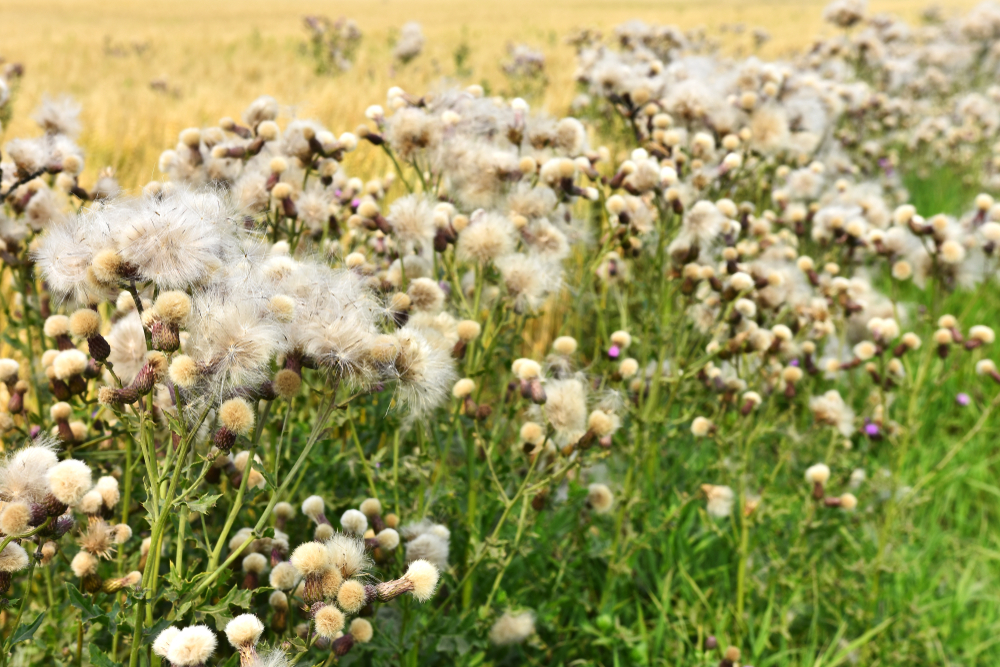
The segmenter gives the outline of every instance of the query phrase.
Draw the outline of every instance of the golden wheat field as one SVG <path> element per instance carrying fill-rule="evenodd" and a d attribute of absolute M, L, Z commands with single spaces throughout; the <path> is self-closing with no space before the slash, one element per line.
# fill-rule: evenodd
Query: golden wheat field
<path fill-rule="evenodd" d="M 564 109 L 574 93 L 572 48 L 564 43 L 566 34 L 575 27 L 594 27 L 607 33 L 617 24 L 634 18 L 688 28 L 703 26 L 731 52 L 750 48 L 750 29 L 763 26 L 772 36 L 762 53 L 775 57 L 824 33 L 821 17 L 822 1 L 711 0 L 706 2 L 646 0 L 483 0 L 427 0 L 360 2 L 268 2 L 240 0 L 153 2 L 113 0 L 4 0 L 0 9 L 4 37 L 0 52 L 7 60 L 23 62 L 28 73 L 17 96 L 12 126 L 4 129 L 3 138 L 35 132 L 30 114 L 45 94 L 71 93 L 83 106 L 81 143 L 89 156 L 85 181 L 106 165 L 114 168 L 124 187 L 133 187 L 155 177 L 156 155 L 174 142 L 183 127 L 208 124 L 225 115 L 234 115 L 259 94 L 271 94 L 288 106 L 290 115 L 318 118 L 337 131 L 349 130 L 362 121 L 364 108 L 379 101 L 393 84 L 415 92 L 430 89 L 455 73 L 454 52 L 463 43 L 469 46 L 468 67 L 473 72 L 464 82 L 502 83 L 498 63 L 508 42 L 523 42 L 545 51 L 550 80 L 544 104 L 552 111 Z M 353 70 L 337 77 L 317 77 L 303 49 L 306 39 L 302 18 L 309 14 L 355 18 L 364 35 Z M 424 54 L 409 65 L 393 72 L 389 43 L 402 24 L 410 20 L 421 22 L 428 41 Z M 871 12 L 892 12 L 912 21 L 927 4 L 919 0 L 885 0 L 871 3 Z M 946 12 L 957 12 L 974 4 L 968 0 L 948 1 Z M 725 29 L 739 23 L 747 28 L 740 35 Z"/>
<path fill-rule="evenodd" d="M 1000 419 L 1000 0 L 807 0 L 381 0 L 347 3 L 340 0 L 0 0 L 0 667 L 856 667 L 999 664 Z"/>

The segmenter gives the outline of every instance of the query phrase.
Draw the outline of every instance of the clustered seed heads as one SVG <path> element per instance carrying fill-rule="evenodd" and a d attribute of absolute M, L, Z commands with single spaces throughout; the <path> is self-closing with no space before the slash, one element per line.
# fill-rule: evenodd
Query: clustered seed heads
<path fill-rule="evenodd" d="M 266 94 L 215 123 L 184 128 L 158 159 L 159 179 L 125 193 L 110 168 L 94 173 L 78 143 L 80 108 L 71 98 L 46 99 L 35 115 L 42 137 L 9 139 L 0 156 L 0 277 L 4 290 L 4 358 L 0 358 L 0 539 L 0 593 L 10 592 L 19 573 L 44 566 L 47 596 L 77 589 L 111 618 L 134 612 L 137 638 L 170 607 L 179 624 L 240 606 L 252 610 L 225 625 L 226 647 L 207 625 L 166 627 L 150 649 L 171 667 L 199 667 L 239 656 L 241 667 L 287 667 L 286 651 L 330 652 L 338 658 L 373 640 L 381 606 L 406 595 L 447 615 L 493 585 L 475 626 L 496 647 L 542 643 L 545 615 L 520 607 L 507 568 L 552 527 L 579 521 L 572 548 L 615 532 L 606 588 L 618 591 L 650 532 L 649 516 L 670 516 L 660 527 L 739 554 L 737 610 L 757 595 L 760 534 L 780 523 L 808 536 L 807 549 L 845 530 L 865 540 L 877 515 L 888 530 L 905 509 L 884 502 L 908 497 L 908 443 L 937 427 L 925 421 L 948 391 L 949 428 L 984 403 L 1000 380 L 989 313 L 954 305 L 971 294 L 990 300 L 1000 261 L 1000 155 L 1000 91 L 989 76 L 1000 64 L 1000 10 L 990 4 L 917 28 L 885 15 L 870 16 L 860 0 L 833 0 L 822 16 L 837 32 L 778 62 L 723 53 L 703 32 L 629 21 L 607 39 L 591 29 L 572 34 L 579 91 L 565 117 L 548 115 L 534 103 L 554 73 L 539 50 L 512 42 L 501 65 L 510 91 L 442 84 L 426 95 L 393 86 L 350 133 L 298 116 Z M 313 59 L 323 74 L 350 68 L 362 36 L 354 20 L 306 17 Z M 979 195 L 944 212 L 924 210 L 914 190 L 948 170 Z M 392 67 L 411 67 L 426 45 L 421 25 L 407 22 L 393 39 Z M 0 118 L 6 122 L 19 67 L 0 61 Z M 666 486 L 679 499 L 680 514 L 662 515 L 639 493 Z M 722 667 L 740 665 L 740 647 L 705 641 Z M 574 563 L 561 544 L 545 546 L 563 563 Z M 667 461 L 684 479 L 657 479 Z M 374 174 L 376 153 L 393 171 Z M 19 610 L 9 637 L 23 637 Z M 94 640 L 119 652 L 142 648 Z"/>

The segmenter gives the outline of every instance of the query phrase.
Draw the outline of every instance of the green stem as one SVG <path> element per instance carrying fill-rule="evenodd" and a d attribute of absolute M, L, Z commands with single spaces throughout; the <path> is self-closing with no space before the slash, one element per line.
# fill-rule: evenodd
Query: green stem
<path fill-rule="evenodd" d="M 288 487 L 306 460 L 309 454 L 325 430 L 325 425 L 336 406 L 336 391 L 337 387 L 335 384 L 330 398 L 319 417 L 307 442 L 281 486 L 272 496 L 251 533 L 243 543 L 233 550 L 227 560 L 219 565 L 200 583 L 198 587 L 187 596 L 187 601 L 199 595 L 217 579 L 220 573 L 232 563 L 243 551 L 252 542 L 259 537 L 259 532 L 264 528 L 274 507 L 277 503 L 279 498 L 283 497 Z"/>
<path fill-rule="evenodd" d="M 35 560 L 32 556 L 29 560 L 29 568 L 25 579 L 26 585 L 19 607 L 7 640 L 4 644 L 3 657 L 3 664 L 7 665 L 7 659 L 12 649 L 11 641 L 16 633 L 30 597 L 32 580 L 35 564 Z"/>
<path fill-rule="evenodd" d="M 359 439 L 356 427 L 353 420 L 350 407 L 347 407 L 348 420 L 356 449 L 362 465 L 363 470 L 367 479 L 370 491 L 372 497 L 377 497 L 377 493 L 373 475 Z"/>
<path fill-rule="evenodd" d="M 211 556 L 208 566 L 209 570 L 217 566 L 223 546 L 226 542 L 229 533 L 242 506 L 252 468 L 254 454 L 263 428 L 263 424 L 269 413 L 271 402 L 267 401 L 261 415 L 258 416 L 254 439 L 250 446 L 246 467 L 243 472 L 239 488 L 235 499 Z"/>

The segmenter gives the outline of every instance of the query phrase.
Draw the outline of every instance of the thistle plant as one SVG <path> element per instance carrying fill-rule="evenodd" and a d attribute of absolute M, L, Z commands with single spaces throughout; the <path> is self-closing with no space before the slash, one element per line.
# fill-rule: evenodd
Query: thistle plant
<path fill-rule="evenodd" d="M 990 306 L 1000 240 L 1000 206 L 994 200 L 1000 122 L 990 106 L 1000 15 L 989 5 L 919 33 L 897 19 L 866 15 L 863 3 L 837 0 L 823 14 L 836 33 L 784 62 L 725 58 L 703 33 L 630 21 L 606 40 L 591 30 L 574 36 L 580 94 L 566 117 L 539 112 L 524 98 L 488 98 L 480 86 L 413 92 L 394 87 L 349 131 L 294 114 L 267 95 L 211 125 L 186 127 L 158 160 L 160 178 L 123 193 L 110 169 L 90 179 L 73 100 L 51 97 L 36 113 L 40 136 L 8 140 L 0 164 L 0 289 L 4 334 L 1 362 L 0 591 L 5 597 L 0 663 L 276 667 L 358 661 L 374 664 L 653 662 L 656 656 L 728 666 L 785 655 L 840 663 L 857 650 L 869 662 L 892 662 L 888 627 L 913 623 L 918 606 L 900 603 L 907 536 L 939 480 L 987 432 L 1000 398 Z M 914 184 L 933 165 L 956 169 L 975 163 L 959 212 L 928 209 Z M 313 46 L 339 68 L 356 43 L 354 27 L 312 18 Z M 398 65 L 413 61 L 425 46 L 419 24 L 406 24 L 391 56 Z M 507 68 L 513 77 L 543 78 L 540 55 L 514 46 Z M 807 605 L 792 580 L 808 570 L 814 596 Z M 949 447 L 933 458 L 924 443 L 945 436 Z M 893 640 L 915 650 L 901 629 Z"/>

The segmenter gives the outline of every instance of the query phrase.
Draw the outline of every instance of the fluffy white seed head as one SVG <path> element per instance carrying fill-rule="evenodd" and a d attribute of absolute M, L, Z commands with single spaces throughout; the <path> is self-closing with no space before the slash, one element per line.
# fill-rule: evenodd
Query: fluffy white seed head
<path fill-rule="evenodd" d="M 360 581 L 356 579 L 349 579 L 341 585 L 337 593 L 337 603 L 345 611 L 352 614 L 357 612 L 366 604 L 367 598 L 366 590 L 364 584 Z"/>
<path fill-rule="evenodd" d="M 475 382 L 469 378 L 463 378 L 458 380 L 453 387 L 452 392 L 453 396 L 458 399 L 464 399 L 472 394 L 476 387 Z"/>
<path fill-rule="evenodd" d="M 376 516 L 381 515 L 382 511 L 382 503 L 376 498 L 366 498 L 361 504 L 359 508 L 360 510 L 365 516 L 370 518 Z"/>
<path fill-rule="evenodd" d="M 29 562 L 29 557 L 25 549 L 15 542 L 10 542 L 0 554 L 0 572 L 12 573 L 22 570 L 28 566 Z"/>
<path fill-rule="evenodd" d="M 600 515 L 609 512 L 613 506 L 614 498 L 613 494 L 606 484 L 595 483 L 588 486 L 588 502 L 593 510 Z"/>
<path fill-rule="evenodd" d="M 97 557 L 86 551 L 81 550 L 73 558 L 70 565 L 71 569 L 76 577 L 82 578 L 97 573 L 98 561 Z"/>
<path fill-rule="evenodd" d="M 370 642 L 373 636 L 373 626 L 367 619 L 361 618 L 354 618 L 350 625 L 349 632 L 357 643 L 366 643 Z"/>
<path fill-rule="evenodd" d="M 88 515 L 95 515 L 99 513 L 103 506 L 103 499 L 100 493 L 96 489 L 88 492 L 84 495 L 76 506 L 76 510 Z"/>
<path fill-rule="evenodd" d="M 238 435 L 247 436 L 252 431 L 255 421 L 255 417 L 253 409 L 246 401 L 240 398 L 234 398 L 226 401 L 220 406 L 218 414 L 220 422 L 230 431 Z"/>
<path fill-rule="evenodd" d="M 48 471 L 48 481 L 51 492 L 58 501 L 67 505 L 75 505 L 92 486 L 91 469 L 81 461 L 73 459 L 67 459 L 57 464 Z"/>
<path fill-rule="evenodd" d="M 302 504 L 302 513 L 306 516 L 315 521 L 317 521 L 323 515 L 325 508 L 325 503 L 321 496 L 314 495 L 305 499 Z"/>
<path fill-rule="evenodd" d="M 995 334 L 992 328 L 984 325 L 974 325 L 969 331 L 969 337 L 984 344 L 992 344 L 995 339 Z"/>
<path fill-rule="evenodd" d="M 20 368 L 19 362 L 13 359 L 7 358 L 2 358 L 0 361 L 0 382 L 9 383 L 16 381 L 18 377 Z"/>
<path fill-rule="evenodd" d="M 362 574 L 370 567 L 371 563 L 366 551 L 364 540 L 359 536 L 336 533 L 324 542 L 329 556 L 331 565 L 340 570 L 342 575 L 345 579 L 353 576 Z"/>
<path fill-rule="evenodd" d="M 283 520 L 287 520 L 291 518 L 295 515 L 295 507 L 286 501 L 281 501 L 276 504 L 273 511 L 275 517 Z"/>
<path fill-rule="evenodd" d="M 225 630 L 226 635 L 229 642 L 234 648 L 250 647 L 255 645 L 258 641 L 264 629 L 263 625 L 256 615 L 248 613 L 237 616 L 226 625 Z"/>
<path fill-rule="evenodd" d="M 69 332 L 69 318 L 64 315 L 52 315 L 46 319 L 43 329 L 44 333 L 47 337 L 54 338 L 67 335 Z"/>
<path fill-rule="evenodd" d="M 283 561 L 276 564 L 271 571 L 269 577 L 270 587 L 280 590 L 290 590 L 294 588 L 299 580 L 299 571 L 291 562 Z"/>
<path fill-rule="evenodd" d="M 572 355 L 577 350 L 577 342 L 574 337 L 566 336 L 560 336 L 553 341 L 553 350 L 558 354 L 566 356 Z"/>
<path fill-rule="evenodd" d="M 28 530 L 28 525 L 31 519 L 31 511 L 28 505 L 22 502 L 10 502 L 5 505 L 0 515 L 0 529 L 6 535 L 20 535 Z"/>
<path fill-rule="evenodd" d="M 391 528 L 386 528 L 378 533 L 376 537 L 380 548 L 386 551 L 392 551 L 396 549 L 400 542 L 400 537 L 397 531 Z"/>
<path fill-rule="evenodd" d="M 353 509 L 348 509 L 342 515 L 340 521 L 345 532 L 356 535 L 363 535 L 367 529 L 368 525 L 367 517 L 361 511 Z"/>
<path fill-rule="evenodd" d="M 457 326 L 456 333 L 461 340 L 470 341 L 475 339 L 481 334 L 481 326 L 476 322 L 472 320 L 461 320 Z"/>
<path fill-rule="evenodd" d="M 190 667 L 204 664 L 215 651 L 217 644 L 217 639 L 214 633 L 205 625 L 195 625 L 183 629 L 172 639 L 166 658 L 171 664 L 177 667 Z"/>
<path fill-rule="evenodd" d="M 63 380 L 82 374 L 86 368 L 88 363 L 88 356 L 79 350 L 73 349 L 69 349 L 58 353 L 53 362 L 53 367 L 56 378 Z"/>
<path fill-rule="evenodd" d="M 321 574 L 330 567 L 330 558 L 327 549 L 321 544 L 317 542 L 308 542 L 302 544 L 294 550 L 290 558 L 291 564 L 304 576 L 311 576 Z"/>
<path fill-rule="evenodd" d="M 244 557 L 242 564 L 242 568 L 244 572 L 254 574 L 260 574 L 267 568 L 269 560 L 262 554 L 260 553 L 251 553 Z"/>
<path fill-rule="evenodd" d="M 170 645 L 180 632 L 180 629 L 170 625 L 159 633 L 153 643 L 152 648 L 154 654 L 162 658 L 166 658 Z"/>
<path fill-rule="evenodd" d="M 425 602 L 432 597 L 436 589 L 439 578 L 439 572 L 437 568 L 429 562 L 424 560 L 418 560 L 411 562 L 404 577 L 414 585 L 412 596 L 421 602 Z"/>
<path fill-rule="evenodd" d="M 517 614 L 507 612 L 495 621 L 490 631 L 489 636 L 491 643 L 502 646 L 522 643 L 532 635 L 535 631 L 534 615 L 530 612 L 524 612 Z"/>
<path fill-rule="evenodd" d="M 627 332 L 623 330 L 619 330 L 612 333 L 610 337 L 611 343 L 618 346 L 622 349 L 626 349 L 631 345 L 632 339 L 631 335 Z"/>
<path fill-rule="evenodd" d="M 697 437 L 705 437 L 711 432 L 713 425 L 711 421 L 705 417 L 699 416 L 692 421 L 691 430 L 692 434 Z"/>
<path fill-rule="evenodd" d="M 102 476 L 96 483 L 94 488 L 101 496 L 104 506 L 109 509 L 114 507 L 120 501 L 120 493 L 118 480 L 114 477 L 110 476 Z"/>
<path fill-rule="evenodd" d="M 806 471 L 805 476 L 806 481 L 811 484 L 825 484 L 829 479 L 831 472 L 828 466 L 821 463 L 819 463 L 809 467 Z"/>
<path fill-rule="evenodd" d="M 334 639 L 338 637 L 345 625 L 346 620 L 343 612 L 333 605 L 324 605 L 316 614 L 314 618 L 314 622 L 317 635 L 327 639 Z"/>
<path fill-rule="evenodd" d="M 184 389 L 190 389 L 197 383 L 200 377 L 200 371 L 197 363 L 190 357 L 186 355 L 179 355 L 174 358 L 169 367 L 168 375 L 170 379 L 175 385 Z"/>

